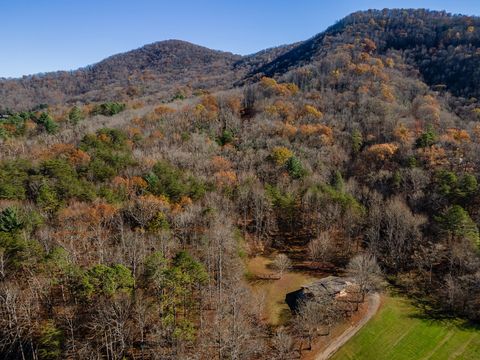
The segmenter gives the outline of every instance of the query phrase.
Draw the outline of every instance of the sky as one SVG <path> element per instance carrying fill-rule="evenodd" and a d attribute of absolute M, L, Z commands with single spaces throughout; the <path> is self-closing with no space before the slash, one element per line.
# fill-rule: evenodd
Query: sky
<path fill-rule="evenodd" d="M 22 75 L 59 70 L 71 70 L 95 63 L 111 55 L 137 48 L 149 43 L 170 39 L 180 39 L 211 48 L 246 55 L 266 48 L 305 40 L 322 31 L 350 13 L 358 10 L 392 8 L 426 8 L 470 15 L 480 15 L 480 0 L 403 0 L 234 0 L 90 0 L 0 0 L 0 77 L 18 77 Z"/>

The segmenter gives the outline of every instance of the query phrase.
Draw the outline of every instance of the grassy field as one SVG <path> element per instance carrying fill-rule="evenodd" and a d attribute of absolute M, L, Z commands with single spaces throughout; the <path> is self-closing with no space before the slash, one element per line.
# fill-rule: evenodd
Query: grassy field
<path fill-rule="evenodd" d="M 480 359 L 480 329 L 465 326 L 459 321 L 426 319 L 409 301 L 399 297 L 387 297 L 382 307 L 376 316 L 333 357 L 334 360 L 346 360 L 350 359 L 361 360 L 407 360 L 428 359 L 433 360 L 462 359 L 467 360 Z"/>
<path fill-rule="evenodd" d="M 259 281 L 255 281 L 251 283 L 253 291 L 264 296 L 264 304 L 265 318 L 267 322 L 273 325 L 279 325 L 284 323 L 291 315 L 288 305 L 285 302 L 285 295 L 292 291 L 298 290 L 301 286 L 310 283 L 316 279 L 300 272 L 288 271 L 279 280 Z M 247 269 L 251 275 L 265 275 L 275 273 L 269 267 L 271 260 L 265 257 L 259 256 L 250 259 L 247 265 Z"/>

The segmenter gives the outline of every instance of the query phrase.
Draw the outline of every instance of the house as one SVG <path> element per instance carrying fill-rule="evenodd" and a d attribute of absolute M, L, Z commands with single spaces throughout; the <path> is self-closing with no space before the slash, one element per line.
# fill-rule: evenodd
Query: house
<path fill-rule="evenodd" d="M 357 297 L 355 295 L 359 293 L 358 285 L 350 278 L 346 278 L 334 276 L 329 276 L 304 286 L 300 289 L 287 294 L 285 300 L 291 310 L 296 312 L 301 302 L 311 300 L 327 297 L 331 297 L 338 301 L 346 300 L 347 301 L 351 301 L 352 297 Z"/>

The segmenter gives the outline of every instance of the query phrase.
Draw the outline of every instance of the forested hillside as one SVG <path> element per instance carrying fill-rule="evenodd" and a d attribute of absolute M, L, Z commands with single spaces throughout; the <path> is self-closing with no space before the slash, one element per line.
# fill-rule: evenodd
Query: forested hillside
<path fill-rule="evenodd" d="M 339 43 L 350 43 L 361 37 L 365 37 L 373 41 L 376 53 L 384 55 L 390 51 L 397 50 L 406 62 L 419 70 L 427 84 L 441 89 L 446 88 L 456 96 L 471 97 L 479 97 L 480 91 L 477 86 L 479 78 L 478 68 L 480 37 L 480 19 L 476 17 L 457 15 L 453 16 L 445 12 L 430 11 L 426 10 L 386 9 L 353 13 L 332 26 L 324 32 L 300 44 L 278 58 L 255 71 L 270 76 L 284 73 L 290 69 L 323 57 L 329 51 Z"/>
<path fill-rule="evenodd" d="M 8 81 L 1 84 L 0 103 L 11 109 L 0 117 L 0 357 L 7 359 L 30 358 L 49 359 L 293 359 L 299 351 L 295 344 L 320 326 L 328 327 L 355 311 L 324 306 L 322 316 L 308 319 L 303 312 L 294 315 L 279 329 L 261 317 L 266 300 L 252 292 L 245 264 L 251 256 L 275 254 L 279 278 L 287 268 L 314 264 L 334 274 L 350 273 L 358 277 L 363 297 L 375 287 L 368 272 L 382 271 L 384 281 L 423 305 L 431 314 L 462 318 L 477 323 L 480 319 L 480 188 L 480 106 L 476 99 L 478 19 L 420 10 L 386 10 L 354 13 L 320 35 L 302 43 L 274 49 L 245 58 L 171 41 L 111 58 L 91 68 L 71 73 Z M 92 94 L 132 86 L 131 94 L 79 96 L 79 90 Z M 373 267 L 366 270 L 356 261 L 366 254 Z M 165 88 L 170 97 L 155 98 L 156 85 Z M 188 87 L 192 75 L 202 85 Z M 154 63 L 156 68 L 151 81 L 146 77 Z M 157 45 L 167 52 L 158 58 Z M 33 99 L 48 103 L 40 107 Z M 29 106 L 16 110 L 18 104 Z"/>
<path fill-rule="evenodd" d="M 224 52 L 212 50 L 183 41 L 169 40 L 151 44 L 129 52 L 115 55 L 88 67 L 69 72 L 65 71 L 25 76 L 20 79 L 0 79 L 0 111 L 17 110 L 29 110 L 43 104 L 56 105 L 64 103 L 112 101 L 135 99 L 141 97 L 153 96 L 154 101 L 181 98 L 192 93 L 200 93 L 206 90 L 215 90 L 232 88 L 233 84 L 242 80 L 246 73 L 251 72 L 292 48 L 296 44 L 269 49 L 244 57 Z"/>

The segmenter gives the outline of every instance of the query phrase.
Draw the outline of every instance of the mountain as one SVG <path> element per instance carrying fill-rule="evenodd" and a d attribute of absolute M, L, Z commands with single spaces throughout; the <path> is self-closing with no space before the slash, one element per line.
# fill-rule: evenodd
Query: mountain
<path fill-rule="evenodd" d="M 183 41 L 169 40 L 151 44 L 132 51 L 112 56 L 96 64 L 80 69 L 68 72 L 64 71 L 28 76 L 18 79 L 8 79 L 0 82 L 0 97 L 3 107 L 8 108 L 31 107 L 43 102 L 48 104 L 65 102 L 110 100 L 127 96 L 138 96 L 166 90 L 179 86 L 188 85 L 195 87 L 210 87 L 221 86 L 231 82 L 232 73 L 230 68 L 242 57 L 230 53 L 212 50 Z"/>
<path fill-rule="evenodd" d="M 43 103 L 49 104 L 104 101 L 135 97 L 165 92 L 169 95 L 179 87 L 187 86 L 193 89 L 207 89 L 212 90 L 230 87 L 247 73 L 252 72 L 290 49 L 293 45 L 269 49 L 244 57 L 230 53 L 210 49 L 179 40 L 168 40 L 147 45 L 138 49 L 112 56 L 93 65 L 73 71 L 61 71 L 28 76 L 18 79 L 0 79 L 0 108 L 17 110 L 31 108 Z"/>
<path fill-rule="evenodd" d="M 376 53 L 383 55 L 391 51 L 399 51 L 401 56 L 405 58 L 407 63 L 417 68 L 429 86 L 445 87 L 456 96 L 473 97 L 480 98 L 480 89 L 477 85 L 480 80 L 480 18 L 461 15 L 452 15 L 443 11 L 430 11 L 422 9 L 386 9 L 356 12 L 346 17 L 323 32 L 300 44 L 274 60 L 257 69 L 252 75 L 262 73 L 268 76 L 281 75 L 294 68 L 308 64 L 325 56 L 326 53 L 341 44 L 352 44 L 363 38 L 373 40 Z"/>
<path fill-rule="evenodd" d="M 54 104 L 65 102 L 91 102 L 121 99 L 156 94 L 172 96 L 171 92 L 180 87 L 187 86 L 192 89 L 219 90 L 257 80 L 263 76 L 280 76 L 291 70 L 310 64 L 321 59 L 338 46 L 344 44 L 352 44 L 361 39 L 367 38 L 374 42 L 372 50 L 381 56 L 395 50 L 412 66 L 418 70 L 428 85 L 447 89 L 457 96 L 480 98 L 480 90 L 476 85 L 480 80 L 480 18 L 449 14 L 445 12 L 405 9 L 364 11 L 351 14 L 319 34 L 303 42 L 272 48 L 247 56 L 242 56 L 210 49 L 179 40 L 171 40 L 154 43 L 128 52 L 112 56 L 96 64 L 70 72 L 63 71 L 27 76 L 20 79 L 5 79 L 0 81 L 0 92 L 1 108 L 21 109 L 33 107 L 41 103 Z"/>

